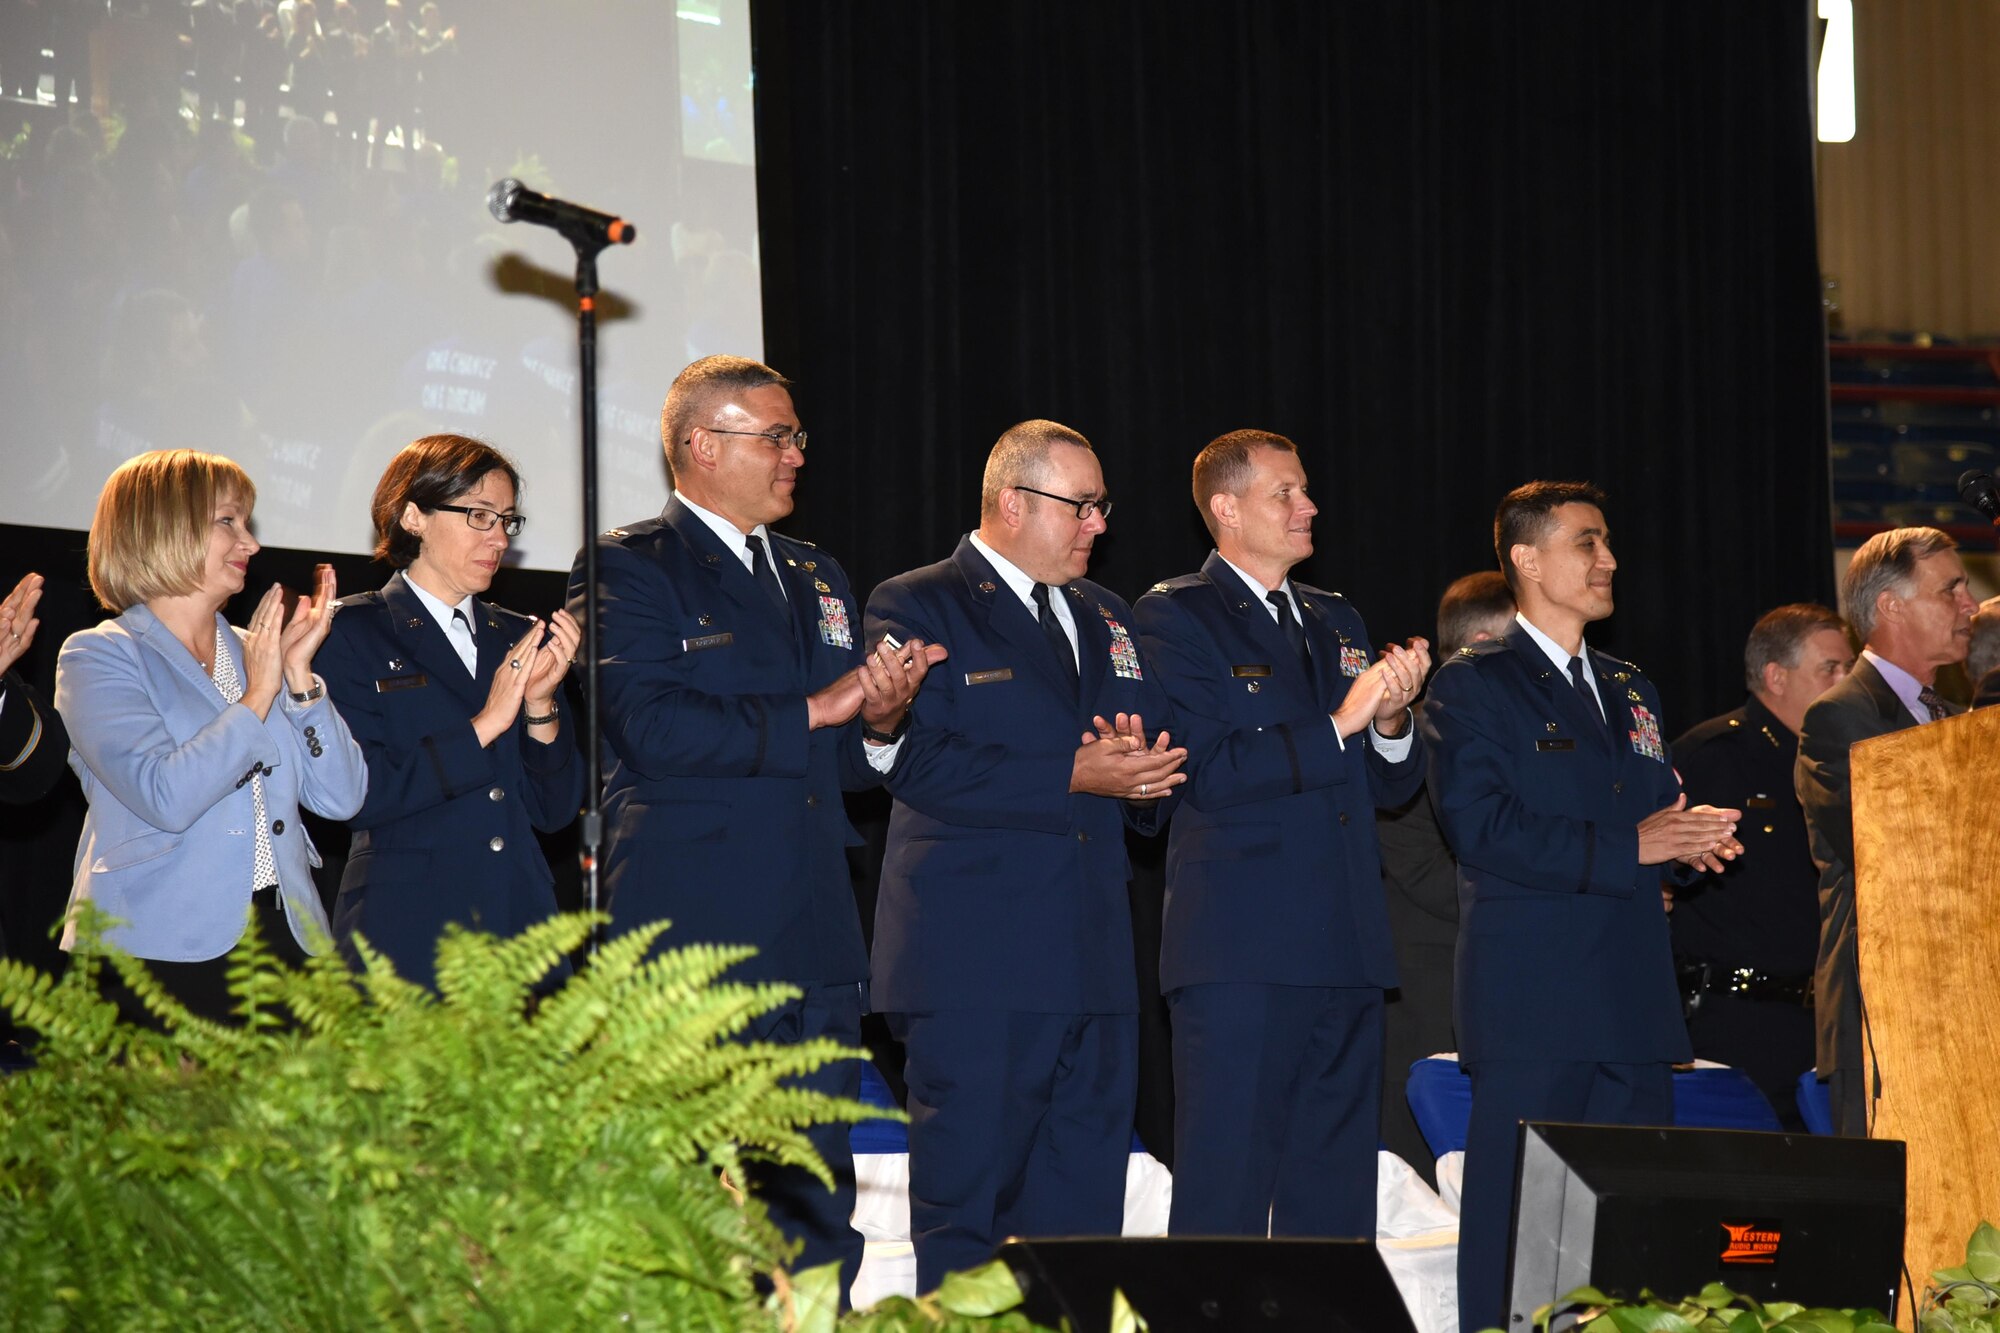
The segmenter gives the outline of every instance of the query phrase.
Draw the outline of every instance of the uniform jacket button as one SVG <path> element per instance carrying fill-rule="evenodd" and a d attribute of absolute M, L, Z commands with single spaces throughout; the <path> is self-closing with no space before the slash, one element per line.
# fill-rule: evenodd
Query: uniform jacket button
<path fill-rule="evenodd" d="M 494 852 L 499 852 L 503 850 L 505 845 L 505 839 L 499 836 L 495 836 L 490 840 L 488 845 L 490 850 Z"/>
<path fill-rule="evenodd" d="M 1077 834 L 1077 840 L 1080 842 L 1089 842 L 1089 833 L 1084 830 L 1079 830 Z"/>
<path fill-rule="evenodd" d="M 810 808 L 818 806 L 818 799 L 816 794 L 809 793 L 806 798 L 805 804 Z"/>
<path fill-rule="evenodd" d="M 1343 826 L 1349 825 L 1349 815 L 1345 812 L 1341 812 L 1338 816 L 1338 823 Z"/>
<path fill-rule="evenodd" d="M 316 736 L 316 728 L 312 726 L 308 726 L 304 728 L 303 735 L 308 738 L 312 738 Z"/>
<path fill-rule="evenodd" d="M 1613 783 L 1614 794 L 1622 794 L 1623 788 L 1623 784 L 1621 780 Z"/>
<path fill-rule="evenodd" d="M 494 786 L 489 790 L 488 795 L 491 801 L 498 802 L 504 800 L 504 790 L 499 786 Z"/>

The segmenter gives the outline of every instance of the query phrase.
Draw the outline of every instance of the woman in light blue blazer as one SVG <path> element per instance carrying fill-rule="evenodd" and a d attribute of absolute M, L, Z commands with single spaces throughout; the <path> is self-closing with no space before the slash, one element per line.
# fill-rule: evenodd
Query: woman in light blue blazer
<path fill-rule="evenodd" d="M 310 666 L 330 627 L 334 589 L 332 569 L 322 566 L 313 597 L 290 615 L 284 590 L 273 584 L 244 629 L 233 629 L 220 614 L 225 602 L 246 586 L 248 561 L 261 547 L 248 528 L 256 490 L 242 468 L 226 458 L 185 450 L 143 453 L 116 468 L 100 496 L 88 542 L 88 571 L 97 599 L 117 617 L 68 638 L 59 655 L 55 706 L 69 724 L 72 759 L 89 804 L 74 869 L 71 908 L 90 900 L 116 921 L 106 940 L 148 963 L 167 990 L 196 1012 L 227 1022 L 226 962 L 253 919 L 273 950 L 290 962 L 328 948 L 329 926 L 309 869 L 320 862 L 299 817 L 300 806 L 343 820 L 359 809 L 367 790 L 364 758 Z M 111 985 L 128 1017 L 145 1020 L 128 990 Z M 75 944 L 73 915 L 61 944 Z"/>

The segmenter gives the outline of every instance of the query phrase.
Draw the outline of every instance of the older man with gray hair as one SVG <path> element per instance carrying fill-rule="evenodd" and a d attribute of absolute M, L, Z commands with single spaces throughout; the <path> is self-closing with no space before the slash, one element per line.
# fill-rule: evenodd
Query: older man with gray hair
<path fill-rule="evenodd" d="M 1980 708 L 2000 703 L 2000 595 L 1982 602 L 1971 623 L 1971 634 L 1966 670 L 1974 685 L 1973 708 Z"/>
<path fill-rule="evenodd" d="M 1830 1086 L 1835 1133 L 1866 1137 L 1871 1099 L 1863 1051 L 1864 1017 L 1858 977 L 1849 749 L 1856 742 L 1936 721 L 1962 710 L 1932 688 L 1938 667 L 1966 660 L 1974 606 L 1954 540 L 1934 527 L 1905 527 L 1875 535 L 1859 548 L 1841 579 L 1841 610 L 1864 646 L 1858 663 L 1846 679 L 1826 692 L 1804 715 L 1795 780 L 1819 877 L 1821 932 L 1815 976 L 1817 1071 Z"/>

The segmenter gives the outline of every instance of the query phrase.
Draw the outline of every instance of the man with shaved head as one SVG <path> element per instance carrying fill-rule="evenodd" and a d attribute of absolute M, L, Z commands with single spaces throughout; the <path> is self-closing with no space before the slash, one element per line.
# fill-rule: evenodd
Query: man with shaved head
<path fill-rule="evenodd" d="M 1119 1234 L 1136 1092 L 1138 998 L 1128 901 L 1124 827 L 1149 833 L 1161 826 L 1187 752 L 1172 746 L 1166 698 L 1136 639 L 1131 608 L 1083 574 L 1111 510 L 1096 452 L 1080 432 L 1040 419 L 1011 426 L 990 450 L 978 524 L 948 559 L 885 582 L 868 601 L 867 641 L 941 642 L 952 655 L 917 697 L 902 756 L 886 785 L 895 798 L 876 916 L 871 997 L 907 1050 L 911 1224 L 921 1292 L 934 1289 L 946 1273 L 979 1265 L 1007 1235 Z"/>
<path fill-rule="evenodd" d="M 943 653 L 914 640 L 864 656 L 857 643 L 858 606 L 839 564 L 813 546 L 769 528 L 790 513 L 807 443 L 786 379 L 767 366 L 738 357 L 711 356 L 686 367 L 674 381 L 662 409 L 662 437 L 676 492 L 660 516 L 598 536 L 601 721 L 610 759 L 605 779 L 605 881 L 616 931 L 671 918 L 663 948 L 698 942 L 756 945 L 760 953 L 731 972 L 735 978 L 796 984 L 803 996 L 755 1020 L 746 1038 L 786 1042 L 827 1038 L 858 1047 L 867 961 L 844 850 L 856 837 L 844 814 L 841 792 L 878 785 L 903 757 L 897 742 L 927 670 Z M 837 1181 L 832 1192 L 802 1168 L 756 1168 L 749 1180 L 787 1236 L 804 1242 L 800 1265 L 841 1261 L 843 1301 L 859 1266 L 863 1238 L 850 1225 L 855 1186 L 845 1124 L 807 1131 Z M 807 1085 L 851 1098 L 858 1091 L 859 1062 L 844 1059 L 816 1071 Z M 584 615 L 581 559 L 569 584 L 571 611 Z"/>

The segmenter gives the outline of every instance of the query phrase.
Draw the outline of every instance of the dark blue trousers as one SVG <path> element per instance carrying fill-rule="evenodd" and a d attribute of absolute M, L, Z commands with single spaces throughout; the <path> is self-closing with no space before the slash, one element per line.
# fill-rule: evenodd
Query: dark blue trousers
<path fill-rule="evenodd" d="M 1136 1015 L 1068 1015 L 997 1011 L 952 1011 L 891 1016 L 891 1031 L 905 1044 L 909 1115 L 911 1224 L 920 1293 L 934 1290 L 947 1273 L 979 1266 L 1009 1236 L 1118 1235 L 1122 1230 L 1124 1189 L 1130 1153 L 1136 1085 Z"/>
<path fill-rule="evenodd" d="M 1505 1326 L 1507 1256 L 1519 1151 L 1519 1121 L 1544 1121 L 1621 1125 L 1671 1125 L 1673 1121 L 1672 1072 L 1668 1063 L 1627 1064 L 1580 1062 L 1482 1061 L 1463 1065 L 1472 1083 L 1473 1097 L 1467 1134 L 1458 1264 L 1460 1327 L 1465 1333 Z"/>
<path fill-rule="evenodd" d="M 1170 995 L 1175 1093 L 1175 1160 L 1170 1235 L 1374 1237 L 1384 1014 L 1380 989 L 1217 983 L 1181 987 Z"/>
<path fill-rule="evenodd" d="M 788 1239 L 803 1242 L 803 1250 L 792 1266 L 793 1271 L 835 1261 L 841 1262 L 841 1303 L 845 1307 L 862 1258 L 864 1239 L 852 1226 L 856 1186 L 848 1123 L 813 1125 L 805 1133 L 835 1178 L 832 1191 L 804 1169 L 756 1162 L 748 1168 L 750 1189 L 764 1202 L 774 1222 Z M 859 1049 L 862 1000 L 857 983 L 807 987 L 803 996 L 755 1019 L 743 1039 L 792 1044 L 823 1037 Z M 859 1096 L 860 1061 L 849 1059 L 830 1063 L 797 1080 L 797 1086 L 849 1099 Z"/>

